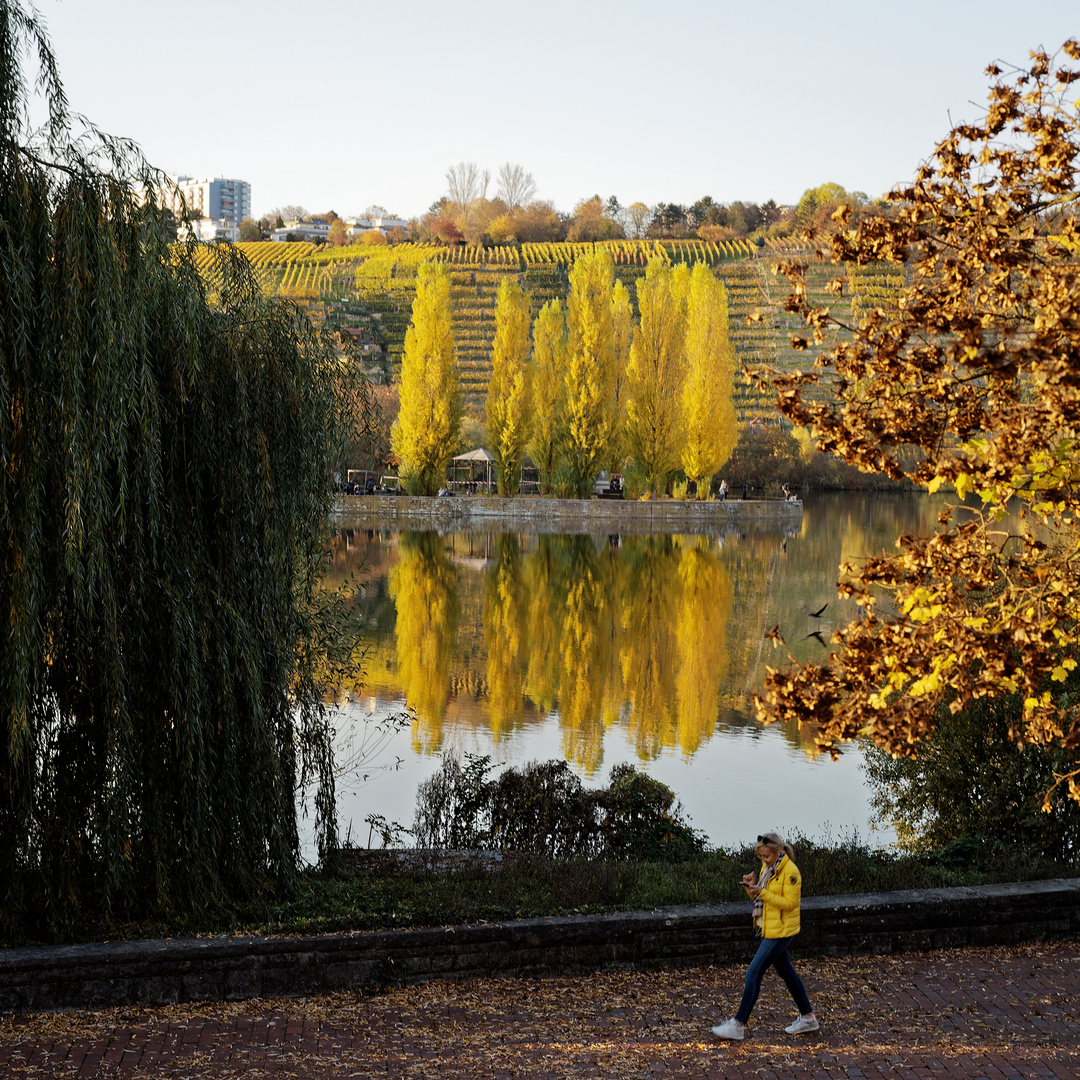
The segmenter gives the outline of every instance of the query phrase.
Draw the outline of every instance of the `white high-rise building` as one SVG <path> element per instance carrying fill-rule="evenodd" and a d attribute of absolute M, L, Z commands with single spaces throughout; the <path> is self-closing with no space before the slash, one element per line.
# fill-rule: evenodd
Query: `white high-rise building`
<path fill-rule="evenodd" d="M 165 203 L 179 216 L 181 194 L 190 213 L 238 230 L 241 221 L 251 216 L 251 186 L 249 182 L 237 179 L 216 177 L 200 179 L 181 175 L 172 178 L 176 185 L 176 190 L 166 194 Z"/>

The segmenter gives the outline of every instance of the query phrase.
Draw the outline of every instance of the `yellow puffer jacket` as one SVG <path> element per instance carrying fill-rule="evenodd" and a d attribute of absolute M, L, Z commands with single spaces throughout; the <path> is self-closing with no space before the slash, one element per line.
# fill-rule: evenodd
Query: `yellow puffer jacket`
<path fill-rule="evenodd" d="M 762 936 L 769 939 L 789 937 L 798 934 L 800 930 L 801 875 L 798 868 L 790 858 L 784 855 L 777 863 L 772 876 L 760 896 L 763 903 Z M 762 873 L 766 869 L 762 863 Z"/>

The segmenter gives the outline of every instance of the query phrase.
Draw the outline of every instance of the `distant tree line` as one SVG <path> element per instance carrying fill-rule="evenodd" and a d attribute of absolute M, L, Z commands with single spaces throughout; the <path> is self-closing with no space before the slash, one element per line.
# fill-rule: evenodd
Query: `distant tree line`
<path fill-rule="evenodd" d="M 762 203 L 737 201 L 722 203 L 706 195 L 689 205 L 662 201 L 650 207 L 639 200 L 624 206 L 617 197 L 594 195 L 580 199 L 571 213 L 559 211 L 550 200 L 537 198 L 538 187 L 533 175 L 517 164 L 507 162 L 500 168 L 493 192 L 491 174 L 473 162 L 461 162 L 447 168 L 447 192 L 433 202 L 426 213 L 410 221 L 408 227 L 364 234 L 360 239 L 366 243 L 426 242 L 494 246 L 519 243 L 590 242 L 615 239 L 701 239 L 715 242 L 764 237 L 780 238 L 814 228 L 823 228 L 840 205 L 852 206 L 856 218 L 883 208 L 866 194 L 829 182 L 806 190 L 796 206 L 780 206 L 772 198 Z M 241 240 L 260 240 L 289 221 L 309 215 L 302 205 L 289 205 L 273 209 L 258 220 L 246 219 L 241 225 Z M 332 223 L 328 242 L 334 246 L 346 243 L 345 224 L 332 209 L 320 215 Z M 369 217 L 388 217 L 385 208 L 371 205 L 364 213 Z"/>

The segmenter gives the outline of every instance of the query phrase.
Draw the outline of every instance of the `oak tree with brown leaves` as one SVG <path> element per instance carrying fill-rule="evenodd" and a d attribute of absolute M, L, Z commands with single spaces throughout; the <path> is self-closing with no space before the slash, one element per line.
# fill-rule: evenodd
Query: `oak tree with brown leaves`
<path fill-rule="evenodd" d="M 772 672 L 757 706 L 760 718 L 814 723 L 824 749 L 861 735 L 893 754 L 910 754 L 933 729 L 940 708 L 960 711 L 978 699 L 1017 696 L 1022 703 L 1009 735 L 1019 743 L 1080 748 L 1080 722 L 1071 692 L 1080 636 L 1080 230 L 1077 220 L 1077 158 L 1080 151 L 1080 42 L 1068 41 L 1058 57 L 1035 51 L 1027 67 L 1006 73 L 992 65 L 988 113 L 979 123 L 956 126 L 909 185 L 889 194 L 886 211 L 852 225 L 849 205 L 836 209 L 834 233 L 817 240 L 820 254 L 838 264 L 902 263 L 906 282 L 897 303 L 866 312 L 848 325 L 808 300 L 805 263 L 782 266 L 793 287 L 786 309 L 803 317 L 810 332 L 793 340 L 796 348 L 829 343 L 810 371 L 771 378 L 782 414 L 810 429 L 819 446 L 866 470 L 938 487 L 953 484 L 958 497 L 978 496 L 979 509 L 947 508 L 933 536 L 902 536 L 894 553 L 846 568 L 839 595 L 853 597 L 864 616 L 838 632 L 831 661 Z M 1080 800 L 1080 764 L 1053 784 Z M 846 280 L 840 271 L 830 290 L 842 295 Z"/>

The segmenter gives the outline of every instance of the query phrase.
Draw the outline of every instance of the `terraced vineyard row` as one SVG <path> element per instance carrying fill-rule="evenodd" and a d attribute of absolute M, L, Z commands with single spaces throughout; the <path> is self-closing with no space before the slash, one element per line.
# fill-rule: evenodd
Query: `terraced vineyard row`
<path fill-rule="evenodd" d="M 494 337 L 496 297 L 500 282 L 508 276 L 518 277 L 521 265 L 516 261 L 512 264 L 470 262 L 460 259 L 450 261 L 454 328 L 460 380 L 466 401 L 480 406 L 484 402 L 491 371 L 491 353 Z"/>

